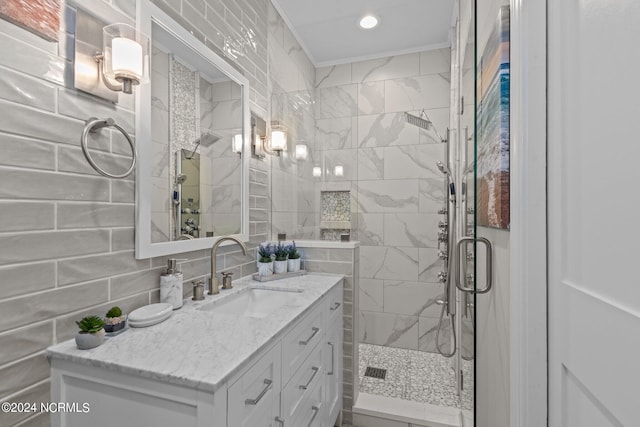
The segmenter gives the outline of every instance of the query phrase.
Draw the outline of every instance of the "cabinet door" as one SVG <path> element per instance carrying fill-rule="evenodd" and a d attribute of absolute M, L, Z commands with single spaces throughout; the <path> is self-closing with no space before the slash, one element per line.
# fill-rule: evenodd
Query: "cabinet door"
<path fill-rule="evenodd" d="M 332 322 L 328 330 L 326 342 L 325 343 L 326 349 L 325 353 L 326 357 L 326 408 L 327 426 L 333 426 L 335 421 L 338 417 L 342 408 L 343 382 L 343 332 L 342 315 Z"/>
<path fill-rule="evenodd" d="M 275 418 L 280 415 L 281 365 L 281 348 L 279 343 L 263 356 L 232 385 L 228 388 L 228 427 L 258 427 L 275 425 Z"/>

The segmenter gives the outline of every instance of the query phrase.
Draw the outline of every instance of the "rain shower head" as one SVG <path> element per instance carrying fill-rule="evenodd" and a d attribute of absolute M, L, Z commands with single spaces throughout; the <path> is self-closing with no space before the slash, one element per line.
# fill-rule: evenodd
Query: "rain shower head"
<path fill-rule="evenodd" d="M 196 144 L 194 148 L 189 156 L 184 155 L 187 159 L 191 160 L 196 152 L 197 148 L 201 145 L 204 147 L 208 147 L 212 145 L 221 138 L 217 135 L 208 131 L 204 131 L 194 142 Z"/>
<path fill-rule="evenodd" d="M 219 136 L 213 133 L 206 131 L 200 135 L 200 137 L 195 140 L 196 146 L 201 145 L 204 147 L 208 147 L 212 145 L 219 140 L 221 140 Z"/>
<path fill-rule="evenodd" d="M 425 130 L 429 130 L 432 126 L 432 122 L 428 118 L 424 110 L 420 114 L 420 116 L 418 116 L 405 112 L 405 118 L 408 123 L 421 128 Z"/>

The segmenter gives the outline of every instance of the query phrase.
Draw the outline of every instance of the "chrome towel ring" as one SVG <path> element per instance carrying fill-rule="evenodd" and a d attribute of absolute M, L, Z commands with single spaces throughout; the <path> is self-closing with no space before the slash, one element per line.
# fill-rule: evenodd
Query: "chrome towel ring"
<path fill-rule="evenodd" d="M 121 179 L 127 177 L 133 171 L 136 161 L 136 152 L 134 143 L 129 134 L 111 118 L 103 120 L 92 117 L 85 122 L 86 124 L 83 130 L 81 140 L 81 146 L 85 157 L 91 166 L 101 175 L 111 178 Z M 87 140 L 89 133 L 94 133 L 99 129 L 104 127 L 114 127 L 125 137 L 131 148 L 132 152 L 132 159 L 131 164 L 128 170 L 122 174 L 112 174 L 105 171 L 97 165 L 89 153 L 87 144 Z"/>

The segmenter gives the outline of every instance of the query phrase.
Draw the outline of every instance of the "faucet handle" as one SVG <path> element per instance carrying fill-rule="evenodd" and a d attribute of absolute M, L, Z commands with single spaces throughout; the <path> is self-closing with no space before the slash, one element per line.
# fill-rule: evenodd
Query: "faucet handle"
<path fill-rule="evenodd" d="M 223 284 L 222 289 L 231 289 L 233 288 L 232 283 L 232 277 L 230 277 L 234 274 L 231 272 L 222 272 L 223 280 Z"/>
<path fill-rule="evenodd" d="M 193 287 L 193 295 L 192 300 L 197 301 L 205 300 L 204 299 L 204 280 L 199 280 L 197 281 L 192 281 Z"/>

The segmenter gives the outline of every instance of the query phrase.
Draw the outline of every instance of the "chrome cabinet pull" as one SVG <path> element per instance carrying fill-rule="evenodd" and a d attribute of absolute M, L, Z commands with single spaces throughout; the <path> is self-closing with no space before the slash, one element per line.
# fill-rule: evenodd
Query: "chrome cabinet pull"
<path fill-rule="evenodd" d="M 321 404 L 316 406 L 312 406 L 312 410 L 314 413 L 309 422 L 307 427 L 310 427 L 313 423 L 318 413 L 320 412 Z"/>
<path fill-rule="evenodd" d="M 310 337 L 306 340 L 302 341 L 303 340 L 299 341 L 300 346 L 301 345 L 307 345 L 315 336 L 319 331 L 320 329 L 317 327 L 313 327 L 312 330 L 313 331 Z"/>
<path fill-rule="evenodd" d="M 283 419 L 278 416 L 276 416 L 275 419 L 275 421 L 279 423 L 282 427 L 286 426 L 285 425 L 284 419 Z"/>
<path fill-rule="evenodd" d="M 334 347 L 335 347 L 333 343 L 329 342 L 328 343 L 331 347 L 331 370 L 326 374 L 329 375 L 334 375 Z"/>
<path fill-rule="evenodd" d="M 272 387 L 272 380 L 266 379 L 264 379 L 264 384 L 266 385 L 265 387 L 255 399 L 246 399 L 245 401 L 245 405 L 256 405 Z"/>
<path fill-rule="evenodd" d="M 334 311 L 338 309 L 341 305 L 341 303 L 340 302 L 337 302 L 333 304 L 335 305 L 329 309 L 332 311 Z"/>
<path fill-rule="evenodd" d="M 299 385 L 299 389 L 306 390 L 313 380 L 319 371 L 319 367 L 312 366 L 312 371 L 314 371 L 311 377 L 308 382 L 304 385 Z"/>
<path fill-rule="evenodd" d="M 492 287 L 492 244 L 488 239 L 481 237 L 462 237 L 457 241 L 456 249 L 458 256 L 456 257 L 455 278 L 456 286 L 460 291 L 468 293 L 483 294 L 489 292 Z M 461 254 L 463 246 L 464 244 L 465 246 L 470 242 L 476 242 L 483 243 L 486 247 L 486 283 L 484 288 L 479 289 L 471 287 L 467 287 L 465 282 L 463 284 L 460 271 L 460 260 L 464 257 L 465 261 L 467 257 Z M 464 271 L 464 277 L 466 282 L 467 273 L 468 272 Z"/>

